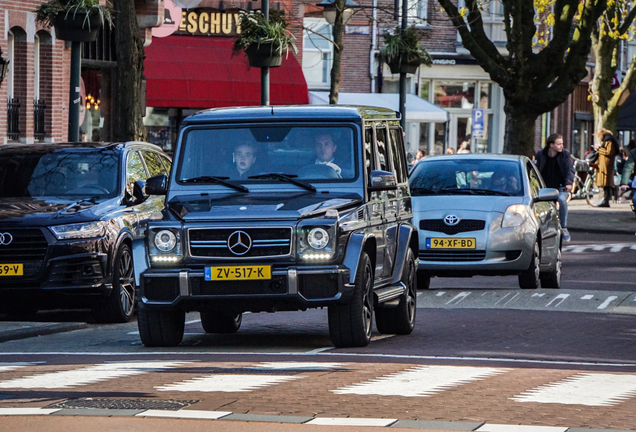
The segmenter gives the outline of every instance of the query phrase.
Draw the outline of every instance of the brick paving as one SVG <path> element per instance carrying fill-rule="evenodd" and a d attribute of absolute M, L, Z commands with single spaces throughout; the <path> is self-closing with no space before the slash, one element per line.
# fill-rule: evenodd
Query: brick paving
<path fill-rule="evenodd" d="M 557 382 L 581 372 L 595 374 L 588 371 L 529 368 L 496 368 L 503 371 L 499 374 L 445 388 L 426 397 L 419 396 L 411 397 L 368 394 L 338 394 L 333 391 L 355 384 L 371 382 L 381 377 L 413 369 L 413 364 L 391 363 L 348 363 L 331 370 L 253 369 L 257 362 L 190 362 L 177 367 L 131 376 L 127 376 L 75 387 L 70 389 L 40 389 L 0 388 L 0 408 L 17 407 L 45 407 L 71 398 L 125 398 L 145 400 L 181 400 L 198 401 L 184 408 L 188 410 L 223 411 L 241 414 L 312 417 L 352 417 L 409 420 L 571 427 L 598 429 L 633 429 L 636 424 L 636 397 L 630 397 L 608 406 L 567 405 L 554 403 L 518 402 L 511 399 L 531 389 Z M 292 376 L 296 379 L 243 392 L 169 391 L 158 391 L 157 387 L 218 374 Z M 0 386 L 7 381 L 32 375 L 76 369 L 92 365 L 54 366 L 43 364 L 0 372 Z"/>

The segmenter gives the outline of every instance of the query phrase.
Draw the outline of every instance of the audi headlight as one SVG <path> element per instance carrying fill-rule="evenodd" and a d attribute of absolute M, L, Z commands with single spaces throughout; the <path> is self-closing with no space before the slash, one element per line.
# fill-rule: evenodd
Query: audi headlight
<path fill-rule="evenodd" d="M 51 226 L 49 228 L 58 240 L 75 239 L 84 239 L 101 237 L 105 235 L 107 223 L 103 221 L 99 221 L 95 222 L 81 223 L 74 224 Z"/>
<path fill-rule="evenodd" d="M 177 239 L 175 235 L 172 231 L 167 230 L 163 230 L 155 234 L 154 241 L 155 245 L 159 251 L 166 253 L 171 251 L 175 248 L 177 243 Z"/>
<path fill-rule="evenodd" d="M 297 250 L 299 258 L 306 261 L 317 262 L 322 262 L 331 260 L 334 258 L 336 250 L 336 243 L 335 226 L 306 226 L 300 228 L 298 232 L 298 243 Z"/>
<path fill-rule="evenodd" d="M 517 227 L 521 225 L 525 222 L 528 217 L 528 212 L 529 210 L 527 206 L 522 204 L 516 204 L 510 206 L 507 208 L 503 218 L 502 225 L 503 228 L 510 227 Z"/>

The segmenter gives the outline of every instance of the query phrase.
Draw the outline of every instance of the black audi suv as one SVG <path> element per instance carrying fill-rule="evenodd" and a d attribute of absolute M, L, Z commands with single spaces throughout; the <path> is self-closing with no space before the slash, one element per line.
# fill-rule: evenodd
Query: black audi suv
<path fill-rule="evenodd" d="M 90 307 L 97 322 L 127 322 L 133 314 L 136 298 L 136 288 L 132 256 L 132 241 L 144 235 L 146 221 L 163 208 L 163 197 L 144 195 L 145 180 L 149 177 L 169 173 L 171 159 L 156 145 L 140 142 L 121 143 L 95 143 L 7 144 L 0 147 L 0 311 L 9 314 L 33 313 L 40 309 Z"/>

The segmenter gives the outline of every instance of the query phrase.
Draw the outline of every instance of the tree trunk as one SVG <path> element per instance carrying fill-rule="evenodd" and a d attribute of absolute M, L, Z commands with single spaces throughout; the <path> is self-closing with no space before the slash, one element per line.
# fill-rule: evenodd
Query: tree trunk
<path fill-rule="evenodd" d="M 117 45 L 117 90 L 113 103 L 113 141 L 119 141 L 146 140 L 146 131 L 143 123 L 142 102 L 142 82 L 144 67 L 144 52 L 143 43 L 138 26 L 134 0 L 114 0 L 114 7 L 118 12 L 116 19 L 115 30 Z"/>
<path fill-rule="evenodd" d="M 504 153 L 509 154 L 527 155 L 530 159 L 535 153 L 534 147 L 535 129 L 535 123 L 538 115 L 526 111 L 506 100 L 504 110 L 506 117 L 504 143 Z"/>
<path fill-rule="evenodd" d="M 339 92 L 341 71 L 341 61 L 343 49 L 343 31 L 344 29 L 343 14 L 345 7 L 345 0 L 335 0 L 336 15 L 333 27 L 334 55 L 332 68 L 330 74 L 331 81 L 330 86 L 329 103 L 333 105 L 337 104 Z"/>

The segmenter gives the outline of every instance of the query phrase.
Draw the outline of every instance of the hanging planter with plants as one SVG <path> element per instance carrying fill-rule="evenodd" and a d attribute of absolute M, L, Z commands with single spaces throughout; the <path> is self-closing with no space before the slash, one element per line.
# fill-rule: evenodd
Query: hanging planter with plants
<path fill-rule="evenodd" d="M 250 67 L 277 67 L 281 65 L 283 56 L 288 54 L 290 50 L 296 53 L 297 49 L 293 37 L 288 30 L 289 23 L 285 17 L 284 11 L 272 10 L 269 15 L 269 20 L 266 20 L 264 15 L 261 11 L 249 12 L 242 12 L 239 19 L 240 33 L 233 47 L 234 54 L 242 51 L 246 53 Z"/>
<path fill-rule="evenodd" d="M 35 10 L 37 22 L 41 23 L 46 27 L 54 26 L 57 39 L 79 42 L 93 41 L 97 38 L 98 32 L 107 21 L 112 27 L 112 6 L 108 2 L 104 5 L 100 5 L 99 0 L 51 0 L 42 4 Z"/>
<path fill-rule="evenodd" d="M 417 29 L 414 27 L 410 27 L 404 30 L 398 27 L 392 34 L 388 32 L 383 35 L 384 41 L 384 45 L 379 54 L 379 58 L 388 65 L 392 73 L 415 73 L 420 65 L 423 64 L 430 66 L 432 62 L 431 57 L 421 45 Z"/>

